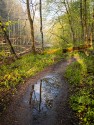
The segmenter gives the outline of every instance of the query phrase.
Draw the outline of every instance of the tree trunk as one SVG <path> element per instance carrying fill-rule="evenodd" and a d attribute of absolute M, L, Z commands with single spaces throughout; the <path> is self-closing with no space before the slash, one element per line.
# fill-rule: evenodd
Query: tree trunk
<path fill-rule="evenodd" d="M 84 25 L 83 18 L 83 2 L 84 1 L 80 0 L 80 18 L 82 30 L 81 35 L 82 40 L 84 40 L 84 26 L 83 23 Z"/>
<path fill-rule="evenodd" d="M 87 0 L 84 0 L 84 16 L 83 14 L 84 18 L 84 33 L 85 37 L 84 35 L 85 43 L 86 45 L 88 42 L 88 36 L 87 23 Z"/>
<path fill-rule="evenodd" d="M 43 30 L 42 17 L 42 1 L 40 0 L 40 29 L 42 41 L 42 50 L 44 50 L 44 40 L 43 37 L 44 39 L 43 34 Z"/>
<path fill-rule="evenodd" d="M 10 40 L 8 35 L 7 34 L 4 26 L 3 25 L 1 19 L 0 21 L 0 26 L 4 35 L 4 39 L 7 40 L 8 44 L 9 43 L 11 51 L 14 55 L 17 59 L 19 57 L 17 56 L 13 47 Z"/>
<path fill-rule="evenodd" d="M 26 0 L 27 2 L 26 6 L 27 4 L 27 12 L 30 25 L 31 30 L 31 34 L 32 46 L 33 53 L 37 52 L 35 50 L 35 45 L 34 32 L 33 19 L 31 17 L 30 11 L 29 0 Z"/>
<path fill-rule="evenodd" d="M 68 17 L 69 23 L 71 29 L 73 42 L 74 44 L 76 40 L 75 38 L 75 35 L 72 23 L 72 19 L 71 14 L 69 11 L 70 10 L 68 1 L 66 1 L 64 0 L 64 3 Z"/>
<path fill-rule="evenodd" d="M 92 45 L 92 41 L 94 41 L 94 4 L 93 7 L 93 11 L 92 20 L 93 18 L 91 29 L 91 37 L 90 42 L 91 40 L 90 44 Z"/>

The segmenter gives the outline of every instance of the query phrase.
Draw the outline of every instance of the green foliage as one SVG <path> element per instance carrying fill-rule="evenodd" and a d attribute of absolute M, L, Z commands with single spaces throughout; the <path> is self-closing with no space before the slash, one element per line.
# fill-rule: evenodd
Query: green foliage
<path fill-rule="evenodd" d="M 52 64 L 61 59 L 61 55 L 60 50 L 52 54 L 48 54 L 46 53 L 43 55 L 38 55 L 40 54 L 35 55 L 31 54 L 32 53 L 26 55 L 21 58 L 22 59 L 17 60 L 9 65 L 5 65 L 5 64 L 0 66 L 0 110 L 2 107 L 2 105 L 4 110 L 6 106 L 5 102 L 6 103 L 9 101 L 6 101 L 11 99 L 4 99 L 5 95 L 4 94 L 4 97 L 2 93 L 6 93 L 7 95 L 6 91 L 15 90 L 15 89 L 18 85 L 22 83 L 23 84 L 26 78 L 28 78 L 35 75 L 37 73 L 42 70 L 46 67 Z M 60 58 L 59 57 L 59 54 L 57 59 L 55 62 L 54 59 L 57 55 L 57 53 L 60 54 Z M 4 55 L 2 51 L 1 55 Z M 3 99 L 4 101 L 1 100 Z M 12 92 L 11 94 L 13 94 Z"/>
<path fill-rule="evenodd" d="M 53 56 L 51 55 L 37 55 L 35 56 L 31 54 L 28 55 L 21 58 L 23 59 L 21 59 L 16 61 L 10 65 L 2 65 L 0 68 L 0 77 L 1 75 L 0 79 L 1 83 L 0 82 L 0 87 L 14 87 L 25 78 L 35 75 L 37 72 L 41 70 L 45 67 L 53 63 Z"/>
<path fill-rule="evenodd" d="M 4 60 L 2 61 L 4 61 L 6 57 L 10 56 L 9 55 L 9 53 L 6 53 L 3 49 L 0 53 L 0 61 Z"/>
<path fill-rule="evenodd" d="M 3 35 L 2 33 L 4 32 L 3 31 L 5 31 L 9 31 L 8 27 L 18 23 L 17 21 L 9 21 L 11 20 L 7 21 L 3 22 L 4 21 L 0 22 L 0 33 Z M 2 31 L 1 26 L 4 26 L 3 29 L 4 30 Z M 2 20 L 1 16 L 0 19 Z M 11 33 L 11 30 L 10 31 Z"/>
<path fill-rule="evenodd" d="M 86 69 L 86 65 L 84 63 L 80 64 L 80 62 L 76 62 L 72 63 L 69 67 L 68 65 L 68 68 L 66 69 L 65 76 L 69 81 L 71 84 L 75 84 L 76 85 L 82 82 L 83 78 L 83 77 L 85 74 L 87 70 Z"/>
<path fill-rule="evenodd" d="M 94 123 L 94 107 L 93 109 L 94 105 L 94 95 L 93 94 L 94 90 L 93 86 L 88 87 L 90 88 L 84 87 L 85 88 L 78 90 L 80 91 L 75 94 L 76 95 L 71 96 L 70 101 L 71 104 L 74 111 L 76 111 L 79 118 L 82 124 L 82 125 L 87 124 L 85 125 L 90 125 Z"/>
<path fill-rule="evenodd" d="M 83 125 L 93 125 L 94 121 L 94 86 L 93 88 L 94 84 L 94 61 L 93 56 L 88 56 L 88 57 L 83 54 L 80 54 L 80 59 L 79 58 L 77 62 L 75 62 L 68 67 L 66 71 L 65 75 L 70 83 L 75 87 L 72 87 L 76 89 L 72 90 L 73 92 L 74 90 L 74 94 L 72 94 L 70 98 L 70 102 L 72 109 L 76 112 L 78 117 L 79 117 L 80 121 L 80 124 Z M 80 60 L 80 64 L 79 61 L 79 59 Z M 81 63 L 82 60 L 83 63 Z M 83 67 L 82 65 L 83 64 Z"/>

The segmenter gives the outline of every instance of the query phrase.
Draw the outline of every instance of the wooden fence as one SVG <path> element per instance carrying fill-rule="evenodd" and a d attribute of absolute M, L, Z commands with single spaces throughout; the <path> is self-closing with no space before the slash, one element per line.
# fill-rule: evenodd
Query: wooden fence
<path fill-rule="evenodd" d="M 30 37 L 24 36 L 20 36 L 22 37 L 11 37 L 10 40 L 14 48 L 16 53 L 18 54 L 19 53 L 24 53 L 25 51 L 28 52 L 26 51 L 31 49 L 31 42 Z M 0 53 L 3 49 L 6 53 L 9 53 L 10 52 L 10 48 L 8 44 L 4 39 L 3 37 L 0 37 Z"/>

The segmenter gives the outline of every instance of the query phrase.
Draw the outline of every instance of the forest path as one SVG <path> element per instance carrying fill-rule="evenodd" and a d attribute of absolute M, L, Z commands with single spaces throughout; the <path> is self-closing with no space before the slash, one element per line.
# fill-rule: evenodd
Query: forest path
<path fill-rule="evenodd" d="M 7 112 L 6 115 L 4 115 L 1 121 L 0 125 L 77 125 L 77 121 L 74 114 L 71 109 L 68 103 L 69 95 L 69 86 L 67 82 L 65 81 L 64 77 L 64 73 L 68 65 L 75 61 L 75 60 L 76 59 L 72 58 L 67 61 L 65 61 L 63 60 L 52 66 L 50 66 L 43 71 L 39 73 L 35 76 L 29 79 L 24 85 L 20 87 L 18 93 L 14 96 L 13 101 L 9 107 Z"/>

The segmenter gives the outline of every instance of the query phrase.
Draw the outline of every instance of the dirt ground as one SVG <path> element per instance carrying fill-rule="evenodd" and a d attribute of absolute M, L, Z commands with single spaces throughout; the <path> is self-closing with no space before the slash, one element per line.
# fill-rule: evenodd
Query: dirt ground
<path fill-rule="evenodd" d="M 39 73 L 35 76 L 27 80 L 25 84 L 20 86 L 19 85 L 18 91 L 14 96 L 10 106 L 8 108 L 6 112 L 6 114 L 5 112 L 0 120 L 0 125 L 78 125 L 78 121 L 76 117 L 74 112 L 71 109 L 69 103 L 69 85 L 64 78 L 64 73 L 66 69 L 67 66 L 71 63 L 75 61 L 75 59 L 73 58 L 67 61 L 61 60 L 63 61 L 58 62 L 58 63 L 53 65 L 46 68 L 41 72 Z M 48 112 L 44 114 L 41 112 L 38 113 L 40 114 L 36 117 L 34 117 L 32 113 L 33 107 L 29 105 L 28 101 L 30 97 L 31 87 L 37 83 L 37 81 L 50 74 L 58 74 L 60 80 L 60 84 L 62 84 L 62 87 L 61 87 L 59 92 L 56 98 L 54 98 L 53 105 L 53 106 Z"/>

